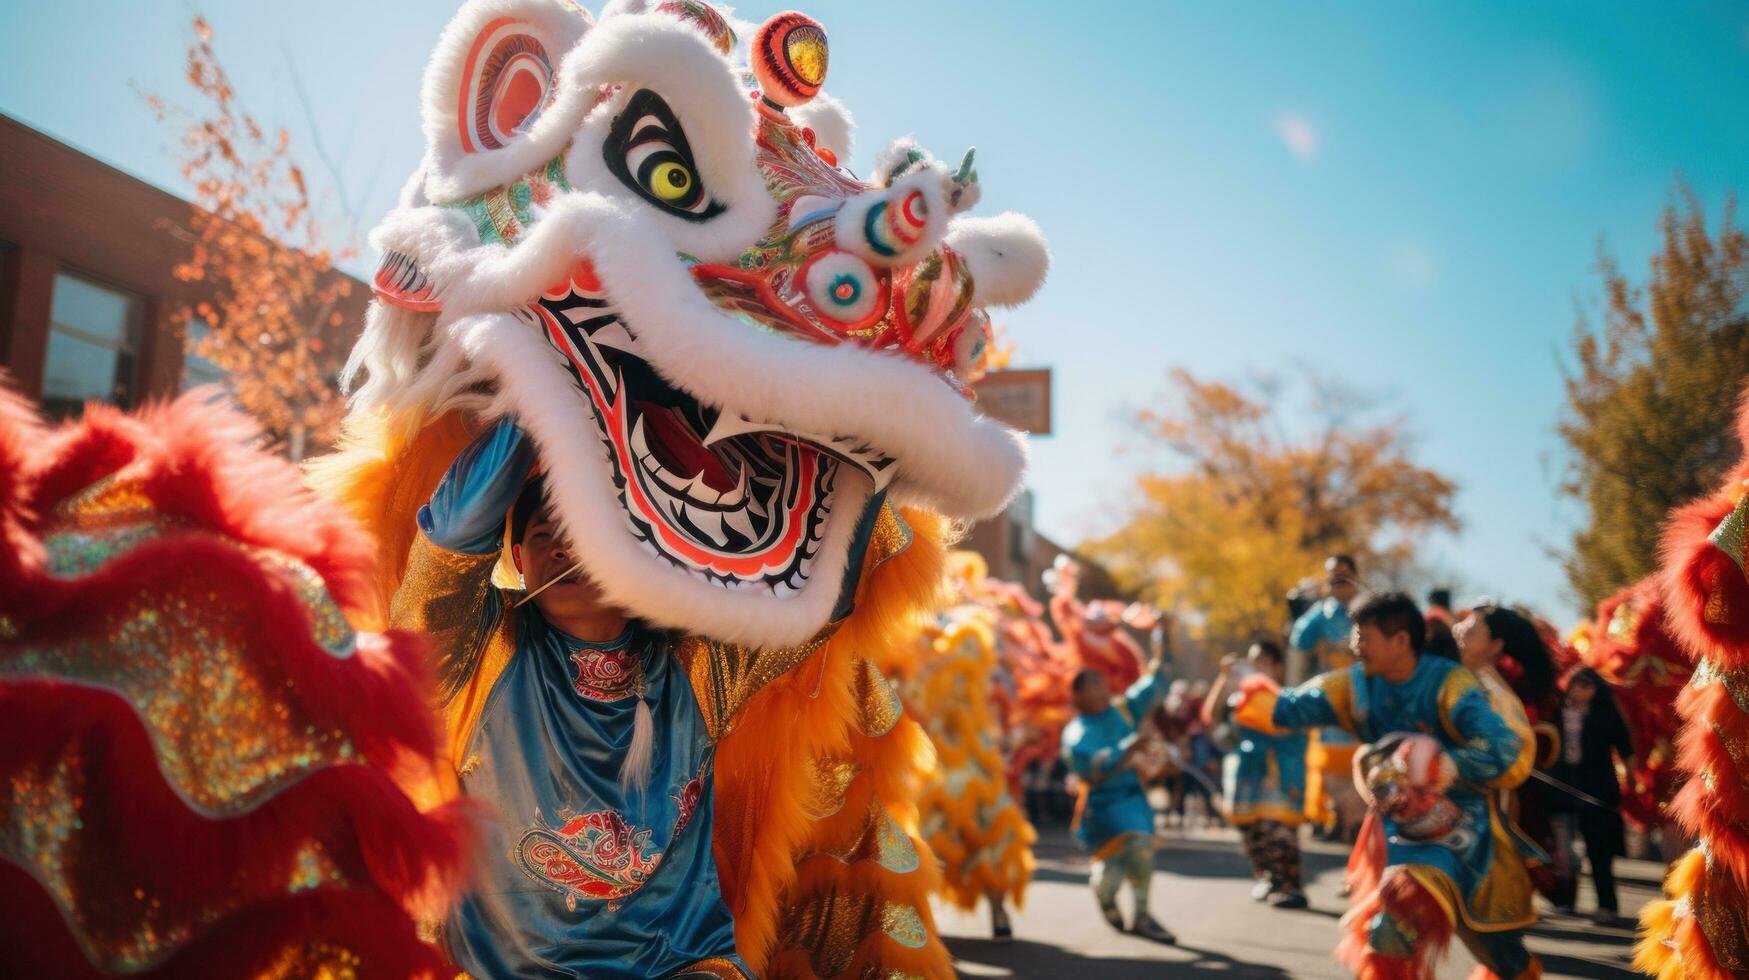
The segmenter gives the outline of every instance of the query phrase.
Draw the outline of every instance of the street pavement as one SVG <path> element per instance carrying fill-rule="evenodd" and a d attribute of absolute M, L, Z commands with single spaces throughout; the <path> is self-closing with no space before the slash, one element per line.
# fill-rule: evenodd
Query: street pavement
<path fill-rule="evenodd" d="M 1062 828 L 1045 828 L 1035 851 L 1039 862 L 1023 909 L 1014 915 L 1015 942 L 1004 946 L 990 942 L 987 910 L 966 914 L 937 902 L 936 919 L 962 977 L 1065 978 L 1076 980 L 1177 977 L 1341 979 L 1350 976 L 1331 957 L 1345 900 L 1338 895 L 1347 852 L 1339 846 L 1312 842 L 1302 830 L 1310 909 L 1284 912 L 1250 901 L 1250 871 L 1231 830 L 1168 831 L 1160 839 L 1151 902 L 1153 915 L 1179 935 L 1178 947 L 1161 946 L 1112 931 L 1099 916 L 1087 885 L 1087 862 Z M 1606 978 L 1631 977 L 1632 926 L 1599 927 L 1585 918 L 1556 916 L 1545 908 L 1543 921 L 1533 930 L 1530 946 L 1542 959 L 1547 977 Z M 1656 894 L 1662 866 L 1641 861 L 1617 861 L 1621 908 L 1633 911 Z M 1475 964 L 1456 940 L 1439 980 L 1464 980 Z M 1580 891 L 1580 909 L 1594 907 L 1588 881 Z M 1128 917 L 1127 892 L 1119 900 Z"/>

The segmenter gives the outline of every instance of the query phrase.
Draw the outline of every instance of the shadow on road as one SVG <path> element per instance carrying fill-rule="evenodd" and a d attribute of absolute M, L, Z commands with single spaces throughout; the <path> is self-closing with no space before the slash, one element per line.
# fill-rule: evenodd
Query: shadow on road
<path fill-rule="evenodd" d="M 1538 957 L 1541 961 L 1546 974 L 1598 980 L 1618 980 L 1637 976 L 1626 964 L 1613 964 L 1591 959 L 1552 953 L 1539 953 Z"/>
<path fill-rule="evenodd" d="M 1249 980 L 1291 980 L 1291 975 L 1279 968 L 1251 963 L 1218 952 L 1185 946 L 1163 948 L 1163 954 L 1188 954 L 1191 959 L 1148 959 L 1087 957 L 1059 947 L 1022 939 L 1009 944 L 999 944 L 986 940 L 949 937 L 946 942 L 958 970 L 965 976 L 1066 977 L 1096 977 L 1117 980 L 1152 980 L 1164 976 L 1199 976 L 1204 974 Z"/>
<path fill-rule="evenodd" d="M 1190 878 L 1249 879 L 1252 873 L 1249 861 L 1240 851 L 1236 842 L 1174 838 L 1156 854 L 1156 870 Z M 1033 875 L 1034 880 L 1064 883 L 1086 883 L 1088 876 L 1086 854 L 1077 848 L 1041 843 L 1034 848 L 1039 864 Z M 1302 854 L 1303 875 L 1309 880 L 1330 871 L 1340 871 L 1346 867 L 1346 856 L 1306 850 Z"/>

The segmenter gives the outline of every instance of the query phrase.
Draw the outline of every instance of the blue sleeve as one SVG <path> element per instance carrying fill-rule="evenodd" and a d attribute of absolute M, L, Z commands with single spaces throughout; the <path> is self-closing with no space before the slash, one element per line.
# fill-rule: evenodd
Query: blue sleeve
<path fill-rule="evenodd" d="M 1522 739 L 1492 707 L 1481 686 L 1473 686 L 1460 693 L 1449 710 L 1449 723 L 1461 743 L 1448 751 L 1455 763 L 1459 778 L 1471 782 L 1484 782 L 1499 777 L 1515 763 L 1523 744 Z"/>
<path fill-rule="evenodd" d="M 1156 706 L 1163 697 L 1170 680 L 1168 662 L 1163 657 L 1156 670 L 1144 676 L 1131 685 L 1122 695 L 1130 717 L 1139 725 L 1142 718 Z"/>
<path fill-rule="evenodd" d="M 1303 614 L 1293 625 L 1290 636 L 1290 643 L 1294 648 L 1310 652 L 1314 652 L 1321 634 L 1324 619 L 1323 606 L 1321 602 Z"/>
<path fill-rule="evenodd" d="M 1279 694 L 1271 719 L 1272 724 L 1279 729 L 1288 730 L 1327 726 L 1346 726 L 1345 709 L 1338 706 L 1336 700 L 1347 695 L 1348 678 L 1345 670 L 1322 674 L 1295 688 L 1284 690 Z"/>
<path fill-rule="evenodd" d="M 434 545 L 452 552 L 471 555 L 488 555 L 500 549 L 506 514 L 516 501 L 536 458 L 533 443 L 515 423 L 505 418 L 474 440 L 451 465 L 435 489 L 430 500 L 418 513 L 418 525 Z"/>
<path fill-rule="evenodd" d="M 1062 748 L 1063 757 L 1070 770 L 1080 777 L 1091 781 L 1101 779 L 1109 775 L 1127 747 L 1138 736 L 1132 735 L 1114 746 L 1099 747 L 1093 744 L 1082 724 L 1077 719 L 1065 729 Z"/>

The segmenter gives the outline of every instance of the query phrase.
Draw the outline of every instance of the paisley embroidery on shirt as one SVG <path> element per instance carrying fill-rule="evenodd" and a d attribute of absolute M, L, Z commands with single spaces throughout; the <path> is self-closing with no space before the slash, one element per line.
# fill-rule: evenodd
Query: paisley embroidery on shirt
<path fill-rule="evenodd" d="M 522 871 L 565 897 L 567 909 L 575 911 L 578 900 L 618 900 L 640 889 L 657 870 L 665 852 L 650 850 L 652 829 L 631 826 L 619 812 L 606 808 L 570 818 L 557 830 L 545 826 L 537 811 L 537 825 L 525 833 L 515 848 L 514 858 Z M 695 815 L 710 768 L 708 761 L 671 799 L 675 801 L 677 816 L 669 837 L 674 840 Z"/>
<path fill-rule="evenodd" d="M 681 830 L 687 825 L 694 813 L 702 792 L 704 771 L 687 782 L 679 795 L 671 797 L 676 801 L 678 815 L 674 831 L 677 837 Z"/>
<path fill-rule="evenodd" d="M 594 701 L 607 702 L 615 701 L 636 695 L 643 681 L 643 665 L 638 652 L 627 646 L 615 649 L 586 648 L 570 653 L 570 660 L 578 667 L 573 682 L 574 691 L 580 696 Z"/>
<path fill-rule="evenodd" d="M 518 843 L 515 857 L 524 872 L 564 895 L 568 909 L 575 911 L 577 899 L 608 900 L 622 898 L 641 888 L 659 865 L 662 852 L 648 853 L 652 830 L 632 827 L 617 811 L 598 810 L 572 818 L 557 830 L 537 826 L 526 833 Z"/>

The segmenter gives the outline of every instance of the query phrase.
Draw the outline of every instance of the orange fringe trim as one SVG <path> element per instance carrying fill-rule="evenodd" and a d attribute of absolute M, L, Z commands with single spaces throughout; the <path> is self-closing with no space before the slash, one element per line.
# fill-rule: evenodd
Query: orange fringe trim
<path fill-rule="evenodd" d="M 1634 968 L 1662 980 L 1729 980 L 1733 975 L 1719 964 L 1700 924 L 1692 914 L 1677 914 L 1682 899 L 1705 894 L 1710 888 L 1704 855 L 1692 850 L 1673 866 L 1665 881 L 1666 899 L 1649 903 L 1641 912 L 1641 937 L 1635 948 Z M 1740 892 L 1729 906 L 1741 914 L 1744 907 Z M 1711 900 L 1732 902 L 1732 898 L 1721 896 Z"/>
<path fill-rule="evenodd" d="M 1335 952 L 1335 959 L 1363 980 L 1433 980 L 1433 965 L 1444 957 L 1454 931 L 1454 921 L 1442 903 L 1404 869 L 1400 868 L 1386 874 L 1379 888 L 1358 897 L 1339 923 L 1341 938 Z M 1417 937 L 1413 957 L 1390 957 L 1376 952 L 1368 945 L 1372 919 L 1385 910 Z"/>
<path fill-rule="evenodd" d="M 898 659 L 944 590 L 943 565 L 950 525 L 937 515 L 907 510 L 902 515 L 914 532 L 911 546 L 864 577 L 856 611 L 818 654 L 755 696 L 743 710 L 734 731 L 718 746 L 714 845 L 725 896 L 735 920 L 738 950 L 756 974 L 771 977 L 812 976 L 811 959 L 804 953 L 777 950 L 782 912 L 832 890 L 874 895 L 915 908 L 930 937 L 923 950 L 912 950 L 877 934 L 863 939 L 852 973 L 874 962 L 906 973 L 931 977 L 951 977 L 951 960 L 937 937 L 927 898 L 940 877 L 934 855 L 918 836 L 914 801 L 921 775 L 933 760 L 929 741 L 914 721 L 904 717 L 882 738 L 866 738 L 855 728 L 858 711 L 854 689 L 858 658 L 889 664 Z M 867 812 L 854 806 L 858 799 L 878 801 L 911 837 L 922 866 L 906 876 L 887 873 L 871 860 L 848 865 L 827 856 L 796 862 L 809 853 L 837 850 Z M 826 818 L 809 810 L 818 797 L 814 774 L 816 760 L 858 768 L 842 809 Z"/>

